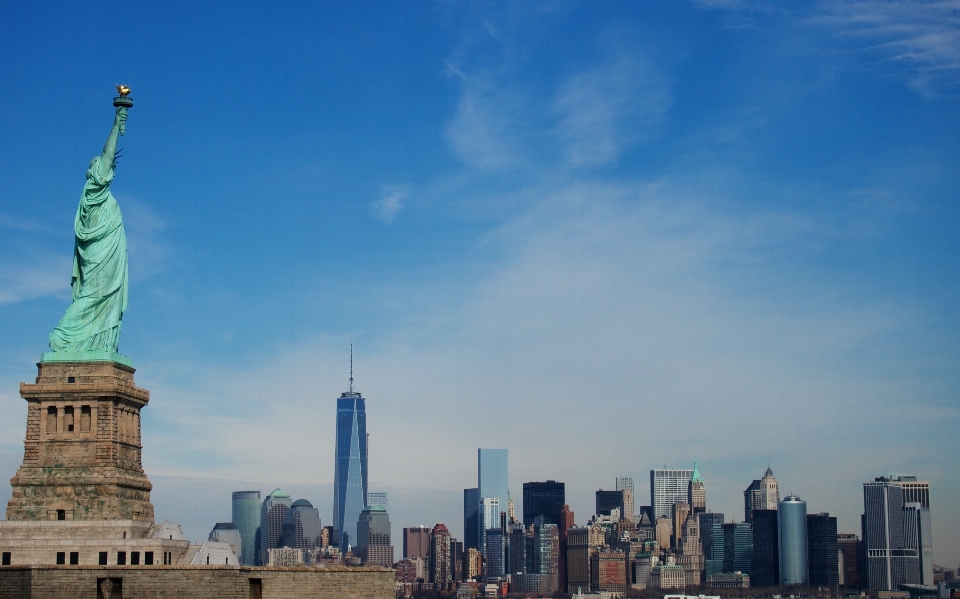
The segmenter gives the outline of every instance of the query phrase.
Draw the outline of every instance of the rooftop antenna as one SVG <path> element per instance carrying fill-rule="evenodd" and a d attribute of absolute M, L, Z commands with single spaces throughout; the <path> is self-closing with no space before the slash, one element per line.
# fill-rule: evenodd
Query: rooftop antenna
<path fill-rule="evenodd" d="M 349 392 L 353 394 L 353 369 L 352 346 L 352 342 L 350 345 L 350 371 L 349 388 Z"/>

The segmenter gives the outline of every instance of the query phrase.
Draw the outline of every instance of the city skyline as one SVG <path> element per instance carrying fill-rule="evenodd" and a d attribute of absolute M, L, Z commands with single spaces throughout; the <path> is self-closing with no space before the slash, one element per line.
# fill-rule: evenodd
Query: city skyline
<path fill-rule="evenodd" d="M 593 510 L 595 490 L 613 488 L 616 475 L 634 478 L 638 506 L 649 469 L 699 466 L 707 486 L 707 507 L 740 519 L 744 489 L 772 465 L 783 495 L 800 495 L 813 513 L 830 512 L 842 532 L 858 532 L 863 483 L 889 472 L 910 472 L 929 482 L 935 562 L 960 563 L 960 516 L 945 509 L 960 492 L 960 450 L 949 440 L 960 421 L 960 321 L 957 317 L 960 162 L 956 17 L 946 3 L 869 2 L 792 5 L 700 2 L 629 5 L 395 5 L 261 7 L 253 4 L 191 6 L 193 19 L 177 19 L 178 9 L 123 5 L 103 13 L 80 6 L 6 5 L 0 11 L 1 75 L 0 152 L 11 182 L 0 201 L 0 422 L 0 475 L 8 480 L 21 460 L 25 409 L 16 385 L 34 377 L 33 366 L 68 302 L 73 218 L 82 170 L 103 140 L 96 123 L 109 114 L 114 83 L 128 83 L 137 102 L 114 189 L 130 245 L 130 300 L 121 345 L 152 397 L 141 426 L 158 519 L 186 521 L 200 502 L 202 525 L 183 522 L 192 539 L 229 517 L 232 490 L 282 488 L 331 514 L 336 396 L 342 391 L 349 342 L 364 354 L 356 375 L 377 405 L 369 420 L 369 485 L 388 492 L 395 538 L 401 527 L 444 521 L 459 540 L 463 488 L 472 488 L 477 447 L 508 447 L 512 498 L 527 481 L 561 480 L 578 519 Z M 119 33 L 137 42 L 107 56 L 96 48 Z M 687 417 L 682 455 L 670 413 Z"/>

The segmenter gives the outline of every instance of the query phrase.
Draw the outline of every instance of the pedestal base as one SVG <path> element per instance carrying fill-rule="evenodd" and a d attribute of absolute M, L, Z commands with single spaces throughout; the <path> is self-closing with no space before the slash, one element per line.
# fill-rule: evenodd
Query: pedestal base
<path fill-rule="evenodd" d="M 154 512 L 149 496 L 152 486 L 143 470 L 141 462 L 140 411 L 149 402 L 149 391 L 135 386 L 133 379 L 134 368 L 115 361 L 43 361 L 38 364 L 39 373 L 35 384 L 21 383 L 20 394 L 28 403 L 24 461 L 11 481 L 12 495 L 6 510 L 6 520 L 132 520 L 153 524 Z"/>

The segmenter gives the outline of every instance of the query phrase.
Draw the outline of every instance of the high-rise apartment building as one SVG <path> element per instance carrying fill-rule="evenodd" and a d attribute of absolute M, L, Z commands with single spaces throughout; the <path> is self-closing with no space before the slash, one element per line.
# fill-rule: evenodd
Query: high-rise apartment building
<path fill-rule="evenodd" d="M 837 519 L 827 513 L 807 514 L 807 561 L 808 581 L 810 585 L 833 587 L 839 586 L 839 552 L 837 540 Z"/>
<path fill-rule="evenodd" d="M 313 549 L 319 547 L 321 543 L 320 537 L 322 528 L 318 510 L 308 501 L 304 499 L 299 499 L 293 503 L 284 516 L 283 525 L 283 541 L 282 546 L 299 549 Z"/>
<path fill-rule="evenodd" d="M 490 528 L 496 528 L 500 527 L 499 511 L 506 512 L 509 498 L 508 485 L 508 449 L 492 449 L 478 448 L 478 490 L 480 498 L 481 512 L 480 517 L 487 516 L 483 512 L 483 503 L 485 498 L 497 498 L 499 510 L 492 519 L 485 519 L 480 524 L 480 534 L 481 550 L 483 549 L 482 542 L 483 530 Z"/>
<path fill-rule="evenodd" d="M 389 568 L 393 563 L 393 549 L 391 541 L 391 525 L 387 511 L 381 505 L 371 505 L 363 509 L 358 519 L 357 530 L 357 545 L 355 553 L 360 557 L 364 564 L 377 565 Z"/>
<path fill-rule="evenodd" d="M 778 510 L 753 510 L 753 559 L 751 577 L 751 587 L 765 587 L 776 586 L 780 584 L 778 521 Z"/>
<path fill-rule="evenodd" d="M 352 347 L 351 350 L 351 371 L 348 391 L 341 394 L 337 401 L 336 435 L 333 514 L 333 525 L 337 533 L 341 549 L 345 551 L 348 545 L 356 544 L 357 534 L 356 527 L 361 512 L 367 504 L 368 479 L 367 450 L 368 438 L 366 428 L 365 400 L 353 387 L 352 360 Z"/>
<path fill-rule="evenodd" d="M 544 482 L 529 482 L 523 484 L 523 524 L 528 527 L 533 524 L 535 518 L 542 515 L 546 522 L 560 525 L 561 512 L 565 503 L 565 483 L 549 480 Z"/>
<path fill-rule="evenodd" d="M 241 547 L 240 552 L 237 556 L 243 565 L 255 565 L 257 561 L 258 550 L 257 533 L 260 526 L 261 506 L 261 491 L 239 491 L 232 493 L 232 522 L 237 528 L 241 537 Z"/>
<path fill-rule="evenodd" d="M 431 538 L 429 560 L 429 582 L 437 584 L 445 584 L 452 581 L 452 572 L 449 561 L 451 552 L 450 549 L 452 539 L 448 529 L 444 524 L 439 523 L 432 529 Z"/>
<path fill-rule="evenodd" d="M 469 488 L 464 490 L 463 513 L 464 549 L 479 548 L 480 514 L 480 497 L 478 488 Z"/>
<path fill-rule="evenodd" d="M 694 470 L 672 469 L 655 469 L 650 471 L 650 483 L 651 503 L 654 513 L 654 518 L 672 518 L 672 505 L 677 502 L 687 502 L 689 493 L 689 483 Z"/>
<path fill-rule="evenodd" d="M 260 539 L 258 565 L 267 564 L 269 550 L 282 547 L 283 529 L 283 524 L 286 513 L 292 504 L 291 496 L 278 488 L 266 497 L 261 506 L 261 516 Z"/>
<path fill-rule="evenodd" d="M 918 529 L 923 529 L 923 518 L 929 527 L 929 485 L 917 480 L 915 476 L 891 474 L 864 484 L 864 512 L 862 520 L 864 550 L 866 554 L 866 575 L 870 589 L 887 591 L 897 590 L 900 584 L 921 582 L 923 578 L 921 563 L 922 544 L 930 541 L 930 534 L 922 535 Z M 904 501 L 905 495 L 921 501 L 908 502 Z M 921 515 L 921 510 L 925 510 L 926 515 Z M 923 508 L 925 499 L 927 507 Z"/>
<path fill-rule="evenodd" d="M 752 513 L 754 509 L 773 510 L 777 510 L 780 499 L 779 495 L 778 484 L 773 474 L 772 469 L 768 466 L 765 473 L 761 479 L 753 481 L 744 492 L 745 515 L 743 519 L 747 522 L 752 522 Z"/>
<path fill-rule="evenodd" d="M 695 459 L 694 468 L 688 486 L 688 497 L 687 502 L 690 506 L 691 511 L 695 514 L 706 512 L 706 499 L 705 484 L 699 471 L 697 462 Z"/>
<path fill-rule="evenodd" d="M 778 528 L 780 585 L 801 585 L 807 583 L 807 525 L 806 502 L 794 495 L 789 495 L 778 503 Z"/>
<path fill-rule="evenodd" d="M 427 558 L 429 554 L 431 532 L 429 528 L 423 526 L 403 528 L 403 553 L 404 559 Z"/>

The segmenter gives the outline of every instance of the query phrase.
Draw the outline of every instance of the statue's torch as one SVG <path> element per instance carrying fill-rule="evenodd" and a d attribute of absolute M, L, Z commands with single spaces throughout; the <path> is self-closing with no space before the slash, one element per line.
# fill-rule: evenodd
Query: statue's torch
<path fill-rule="evenodd" d="M 128 109 L 133 106 L 133 99 L 129 97 L 130 90 L 129 86 L 117 84 L 116 87 L 119 94 L 113 101 L 113 106 L 120 108 Z M 122 137 L 125 133 L 125 122 L 121 122 L 120 125 L 119 133 Z"/>

